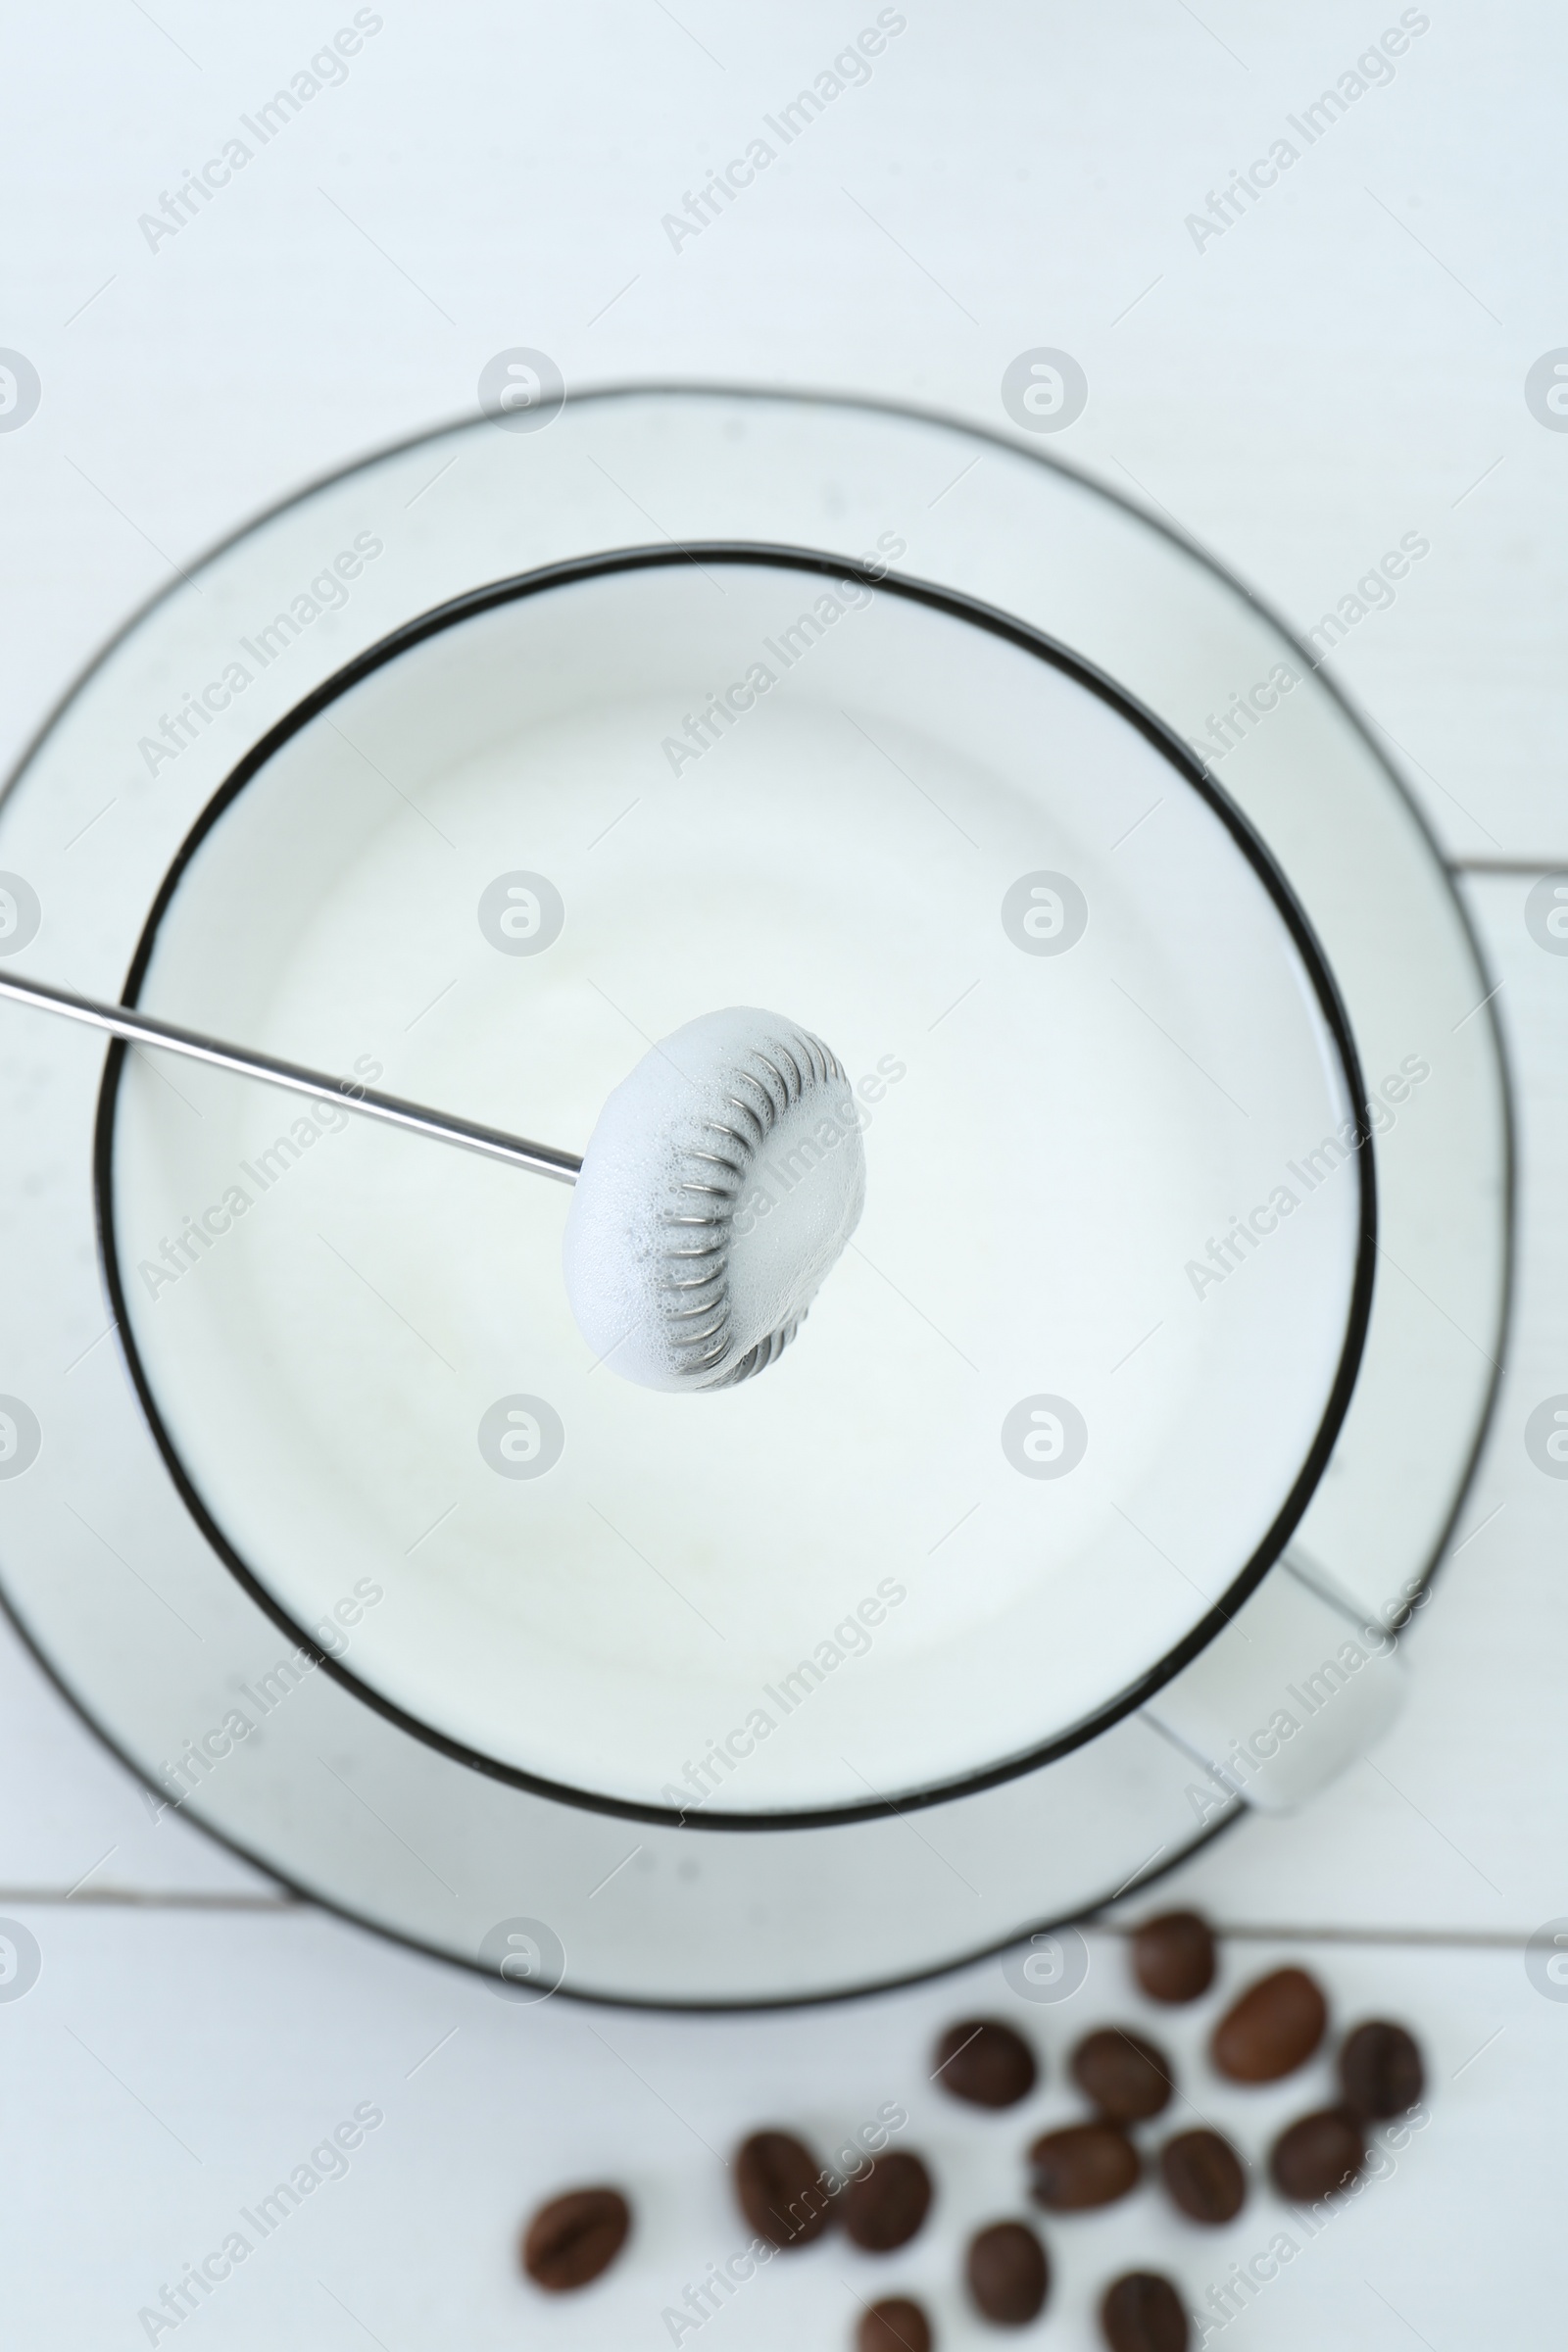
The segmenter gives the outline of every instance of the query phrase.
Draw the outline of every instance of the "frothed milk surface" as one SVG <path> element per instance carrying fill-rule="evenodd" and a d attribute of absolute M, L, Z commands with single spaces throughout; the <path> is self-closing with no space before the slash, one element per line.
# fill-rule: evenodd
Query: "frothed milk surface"
<path fill-rule="evenodd" d="M 424 1725 L 505 1765 L 613 1800 L 761 1812 L 860 1804 L 980 1771 L 1061 1735 L 1134 1684 L 1222 1596 L 1273 1520 L 1314 1441 L 1344 1341 L 1357 1229 L 1354 1164 L 1309 1186 L 1288 1172 L 1349 1116 L 1330 1040 L 1278 909 L 1223 825 L 1154 745 L 1083 685 L 1001 637 L 892 595 L 764 565 L 629 573 L 550 590 L 463 623 L 396 659 L 297 733 L 233 800 L 187 865 L 163 920 L 142 1000 L 148 1009 L 423 1101 L 580 1151 L 607 1097 L 656 1039 L 719 1005 L 774 1005 L 832 1045 L 862 1103 L 867 1203 L 858 1230 L 781 1362 L 736 1390 L 692 1396 L 633 1387 L 592 1356 L 572 1323 L 560 1271 L 565 1190 L 366 1122 L 313 1123 L 283 1095 L 199 1068 L 129 1064 L 118 1110 L 111 1201 L 131 1331 L 170 1442 L 229 1548 L 294 1623 L 314 1626 L 368 1576 L 386 1596 L 348 1633 L 347 1669 Z M 1075 883 L 1088 922 L 1062 953 L 1033 953 L 1002 919 L 1013 884 L 1042 872 Z M 540 953 L 498 948 L 476 909 L 498 876 L 549 881 L 564 919 Z M 1068 1400 L 1086 1439 L 1065 1476 L 1020 1469 L 1003 1425 L 1038 1396 Z M 500 1467 L 480 1426 L 547 1405 L 541 1474 Z M 1208 1245 L 1272 1200 L 1273 1225 L 1222 1279 Z"/>

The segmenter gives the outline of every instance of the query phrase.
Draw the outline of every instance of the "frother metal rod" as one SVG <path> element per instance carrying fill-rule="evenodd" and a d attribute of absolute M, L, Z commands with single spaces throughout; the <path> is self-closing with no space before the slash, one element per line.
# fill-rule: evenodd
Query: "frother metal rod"
<path fill-rule="evenodd" d="M 127 1043 L 173 1053 L 373 1118 L 573 1186 L 583 1165 L 580 1156 L 364 1087 L 358 1080 L 337 1079 L 257 1052 L 239 1049 L 116 1004 L 98 1002 L 44 983 L 0 971 L 0 997 L 92 1026 Z"/>

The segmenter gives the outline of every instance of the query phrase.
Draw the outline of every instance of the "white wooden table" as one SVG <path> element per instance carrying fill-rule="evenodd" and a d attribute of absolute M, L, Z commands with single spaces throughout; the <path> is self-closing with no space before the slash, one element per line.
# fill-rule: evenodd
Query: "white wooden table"
<path fill-rule="evenodd" d="M 1431 2123 L 1313 2239 L 1264 2194 L 1212 2239 L 1168 2219 L 1153 2191 L 1051 2234 L 1058 2286 L 1031 2343 L 1089 2346 L 1098 2286 L 1130 2264 L 1169 2268 L 1197 2307 L 1284 2229 L 1300 2249 L 1214 2339 L 1246 2348 L 1548 2342 L 1568 2279 L 1558 2190 L 1568 2012 L 1526 1978 L 1525 1938 L 1568 1908 L 1561 1693 L 1568 1671 L 1567 1490 L 1525 1454 L 1528 1411 L 1568 1385 L 1568 960 L 1541 950 L 1522 919 L 1531 881 L 1568 854 L 1568 675 L 1560 656 L 1568 441 L 1526 406 L 1526 370 L 1568 337 L 1558 158 L 1565 35 L 1544 0 L 1435 5 L 1393 70 L 1308 143 L 1288 127 L 1402 16 L 1337 1 L 1288 14 L 1250 0 L 1137 0 L 1110 12 L 910 2 L 863 85 L 846 88 L 727 210 L 677 244 L 662 223 L 877 16 L 811 4 L 768 19 L 730 0 L 617 0 L 595 12 L 386 6 L 345 70 L 262 143 L 238 128 L 351 21 L 288 1 L 256 15 L 104 0 L 13 22 L 6 170 L 17 224 L 0 338 L 38 369 L 39 411 L 0 444 L 7 538 L 0 751 L 13 758 L 104 634 L 204 546 L 303 478 L 471 404 L 480 367 L 505 346 L 543 347 L 575 382 L 662 373 L 867 388 L 1001 424 L 1000 376 L 1022 350 L 1066 347 L 1091 387 L 1061 453 L 1181 522 L 1306 629 L 1408 532 L 1432 543 L 1392 603 L 1349 620 L 1327 664 L 1371 718 L 1452 859 L 1493 968 L 1518 1090 L 1520 1211 L 1516 1320 L 1492 1443 L 1435 1598 L 1411 1634 L 1412 1703 L 1389 1742 L 1301 1816 L 1243 1821 L 1169 1887 L 1225 1926 L 1227 1984 L 1287 1954 L 1320 1970 L 1340 2011 L 1407 2016 L 1431 2055 Z M 662 2313 L 740 2240 L 721 2159 L 746 2127 L 790 2119 L 824 2141 L 898 2098 L 939 2175 L 940 2213 L 897 2277 L 930 2298 L 946 2346 L 985 2339 L 956 2297 L 957 2248 L 974 2223 L 1019 2205 L 1021 2147 L 1040 2119 L 1067 2114 L 1061 2058 L 1088 2024 L 1131 2015 L 1119 1936 L 1097 1931 L 1089 1983 L 1066 2006 L 1024 2011 L 992 1963 L 946 1984 L 810 2014 L 699 2022 L 552 2003 L 528 2009 L 293 1902 L 147 1800 L 2 1632 L 0 1908 L 38 1939 L 42 1976 L 0 2015 L 7 2187 L 0 2209 L 9 2342 L 69 2352 L 147 2342 L 139 2316 L 363 2102 L 384 2115 L 349 2161 L 180 2325 L 209 2346 L 652 2346 L 672 2340 Z M 641 2216 L 629 2256 L 591 2296 L 547 2307 L 514 2275 L 514 2226 L 539 2194 L 593 2176 L 625 2180 Z M 831 2243 L 768 2274 L 700 2332 L 716 2348 L 844 2344 L 883 2267 Z M 926 2082 L 934 2030 L 973 2005 L 1014 2009 L 1042 2043 L 1048 2078 L 1029 2108 L 998 2121 L 955 2107 Z M 1327 2081 L 1222 2095 L 1196 2061 L 1212 2005 L 1163 2023 L 1194 2099 L 1251 2154 Z M 1186 220 L 1281 136 L 1298 157 L 1221 235 L 1196 236 Z M 251 161 L 172 236 L 137 222 L 237 134 Z"/>

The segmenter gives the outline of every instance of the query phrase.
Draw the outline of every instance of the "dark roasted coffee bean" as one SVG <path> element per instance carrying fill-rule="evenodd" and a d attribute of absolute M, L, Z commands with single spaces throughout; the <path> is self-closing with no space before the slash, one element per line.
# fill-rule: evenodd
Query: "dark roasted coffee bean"
<path fill-rule="evenodd" d="M 599 2277 L 612 2263 L 625 2241 L 631 2222 L 625 2197 L 612 2187 L 591 2187 L 564 2193 L 537 2210 L 523 2236 L 521 2259 L 527 2276 L 548 2292 L 560 2292 L 579 2288 Z"/>
<path fill-rule="evenodd" d="M 1036 2060 L 1028 2043 L 1009 2025 L 989 2019 L 969 2019 L 950 2028 L 938 2043 L 933 2079 L 952 2095 L 986 2108 L 1003 2109 L 1022 2100 L 1034 2087 L 1037 2078 Z"/>
<path fill-rule="evenodd" d="M 1280 2194 L 1293 2202 L 1311 2204 L 1345 2187 L 1360 2173 L 1366 2157 L 1361 2122 L 1344 2106 L 1310 2113 L 1287 2129 L 1276 2141 L 1270 2155 L 1270 2174 Z"/>
<path fill-rule="evenodd" d="M 1136 1932 L 1132 1944 L 1133 1967 L 1140 1986 L 1152 1999 L 1172 2004 L 1192 2001 L 1207 1990 L 1213 1980 L 1216 1964 L 1214 1938 L 1206 1922 L 1194 1911 L 1175 1911 L 1145 1922 Z"/>
<path fill-rule="evenodd" d="M 880 2253 L 895 2250 L 909 2241 L 922 2227 L 932 2199 L 932 2184 L 924 2164 L 912 2153 L 897 2151 L 879 2157 L 864 2174 L 850 2182 L 844 2193 L 844 2221 L 850 2239 L 863 2250 Z"/>
<path fill-rule="evenodd" d="M 880 2302 L 866 2311 L 861 2319 L 858 2334 L 858 2352 L 931 2352 L 933 2337 L 929 2321 L 921 2306 L 908 2298 L 897 2297 Z"/>
<path fill-rule="evenodd" d="M 1213 2062 L 1219 2072 L 1234 2081 L 1252 2083 L 1276 2081 L 1296 2070 L 1312 2055 L 1321 2040 L 1327 2021 L 1326 1999 L 1314 1980 L 1299 1968 L 1288 1967 L 1259 1980 L 1237 2000 L 1215 2027 L 1210 2045 Z"/>
<path fill-rule="evenodd" d="M 966 2280 L 971 2298 L 982 2316 L 999 2326 L 1024 2326 L 1035 2319 L 1044 2306 L 1050 2283 L 1050 2269 L 1045 2249 L 1033 2230 L 1023 2223 L 1006 2220 L 987 2227 L 972 2237 L 966 2255 Z"/>
<path fill-rule="evenodd" d="M 1037 2139 L 1029 2152 L 1033 2173 L 1032 2192 L 1037 2202 L 1054 2212 L 1082 2211 L 1107 2204 L 1128 2193 L 1139 2180 L 1140 2157 L 1122 2130 L 1110 2123 L 1097 2122 L 1056 2130 Z"/>
<path fill-rule="evenodd" d="M 1180 2210 L 1195 2221 L 1213 2226 L 1227 2224 L 1240 2210 L 1246 2198 L 1246 2179 L 1241 2161 L 1228 2141 L 1211 2130 L 1201 2129 L 1185 2132 L 1168 2141 L 1160 2152 L 1160 2170 L 1167 2191 Z"/>
<path fill-rule="evenodd" d="M 1418 2044 L 1404 2028 L 1385 2021 L 1368 2021 L 1351 2032 L 1341 2049 L 1338 2073 L 1347 2105 L 1365 2119 L 1383 2121 L 1406 2112 L 1419 2102 L 1424 2092 L 1424 2067 Z"/>
<path fill-rule="evenodd" d="M 1189 2321 L 1182 2302 L 1169 2280 L 1156 2274 L 1136 2273 L 1123 2276 L 1107 2288 L 1101 2306 L 1101 2328 L 1111 2352 L 1186 2352 L 1190 2339 Z"/>
<path fill-rule="evenodd" d="M 1091 2034 L 1076 2047 L 1070 2064 L 1074 2080 L 1102 2116 L 1120 2124 L 1145 2120 L 1162 2111 L 1172 2095 L 1174 2081 L 1169 2062 L 1153 2044 L 1129 2030 L 1108 2028 Z"/>
<path fill-rule="evenodd" d="M 746 2220 L 757 2233 L 778 2249 L 796 2249 L 813 2242 L 827 2227 L 831 2213 L 830 2192 L 814 2155 L 800 2139 L 782 2131 L 770 2130 L 753 2134 L 739 2150 L 733 2166 L 736 2193 Z"/>

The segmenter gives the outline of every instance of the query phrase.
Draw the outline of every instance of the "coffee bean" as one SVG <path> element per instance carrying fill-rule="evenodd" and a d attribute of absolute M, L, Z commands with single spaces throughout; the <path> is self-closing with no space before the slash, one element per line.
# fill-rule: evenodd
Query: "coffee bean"
<path fill-rule="evenodd" d="M 1132 1944 L 1133 1967 L 1140 1986 L 1152 1999 L 1172 2004 L 1192 2001 L 1207 1990 L 1215 1975 L 1216 1958 L 1213 1935 L 1204 1919 L 1193 1911 L 1175 1911 L 1145 1922 L 1136 1932 Z"/>
<path fill-rule="evenodd" d="M 1299 1968 L 1288 1967 L 1259 1980 L 1243 1994 L 1214 2028 L 1210 2046 L 1213 2063 L 1221 2074 L 1239 2082 L 1270 2082 L 1293 2072 L 1311 2056 L 1321 2040 L 1328 2019 L 1324 1994 L 1311 1977 Z"/>
<path fill-rule="evenodd" d="M 1071 2061 L 1072 2077 L 1102 2116 L 1116 2123 L 1143 2121 L 1162 2111 L 1172 2095 L 1174 2081 L 1169 2062 L 1153 2044 L 1129 2030 L 1110 2028 L 1092 2033 L 1077 2046 Z"/>
<path fill-rule="evenodd" d="M 937 2044 L 934 2078 L 951 2095 L 989 2109 L 1002 2109 L 1021 2101 L 1034 2087 L 1037 2078 L 1036 2059 L 1027 2041 L 1009 2025 L 989 2019 L 970 2019 L 951 2027 Z"/>
<path fill-rule="evenodd" d="M 592 2187 L 564 2193 L 538 2209 L 527 2227 L 520 2251 L 526 2275 L 549 2293 L 577 2289 L 600 2276 L 616 2257 L 629 2231 L 630 2214 L 625 2198 L 612 2187 Z"/>
<path fill-rule="evenodd" d="M 1136 2273 L 1123 2276 L 1108 2286 L 1101 2306 L 1101 2328 L 1111 2352 L 1185 2352 L 1190 2340 L 1189 2321 L 1184 2307 L 1171 2281 L 1156 2274 Z"/>
<path fill-rule="evenodd" d="M 1310 2204 L 1343 2188 L 1360 2173 L 1366 2157 L 1361 2122 L 1344 2106 L 1308 2114 L 1287 2129 L 1276 2141 L 1270 2155 L 1270 2174 L 1280 2194 L 1293 2202 Z"/>
<path fill-rule="evenodd" d="M 1045 2249 L 1033 2230 L 1021 2222 L 1007 2221 L 992 2225 L 973 2235 L 966 2254 L 966 2278 L 970 2296 L 982 2316 L 999 2326 L 1023 2326 L 1033 2321 L 1044 2307 L 1050 2283 L 1050 2267 Z"/>
<path fill-rule="evenodd" d="M 850 2239 L 863 2250 L 880 2253 L 894 2250 L 911 2240 L 924 2223 L 933 2194 L 929 2174 L 920 2159 L 909 2152 L 897 2151 L 879 2157 L 866 2172 L 851 2182 L 844 2193 L 844 2221 Z"/>
<path fill-rule="evenodd" d="M 1385 2021 L 1367 2021 L 1353 2030 L 1341 2049 L 1338 2072 L 1348 2107 L 1369 2120 L 1386 2120 L 1410 2110 L 1420 2101 L 1424 2090 L 1424 2067 L 1418 2044 L 1404 2028 Z"/>
<path fill-rule="evenodd" d="M 831 2213 L 830 2196 L 815 2156 L 798 2137 L 776 2129 L 754 2133 L 738 2151 L 733 2168 L 736 2193 L 744 2216 L 754 2231 L 780 2250 L 799 2249 L 816 2240 L 827 2227 Z"/>
<path fill-rule="evenodd" d="M 861 2319 L 858 2334 L 858 2352 L 931 2352 L 933 2337 L 929 2321 L 922 2307 L 908 2298 L 897 2297 L 880 2302 L 866 2311 Z"/>
<path fill-rule="evenodd" d="M 1032 2193 L 1039 2204 L 1054 2212 L 1082 2211 L 1110 2203 L 1129 2192 L 1137 2182 L 1141 2170 L 1139 2154 L 1120 2128 L 1109 2123 L 1096 2122 L 1056 2130 L 1038 2138 L 1029 2151 L 1033 2174 Z"/>
<path fill-rule="evenodd" d="M 1201 2129 L 1185 2132 L 1168 2141 L 1160 2152 L 1160 2168 L 1166 2190 L 1180 2210 L 1194 2220 L 1213 2227 L 1228 2223 L 1240 2210 L 1246 2198 L 1246 2177 L 1240 2160 L 1228 2141 L 1211 2130 Z"/>

